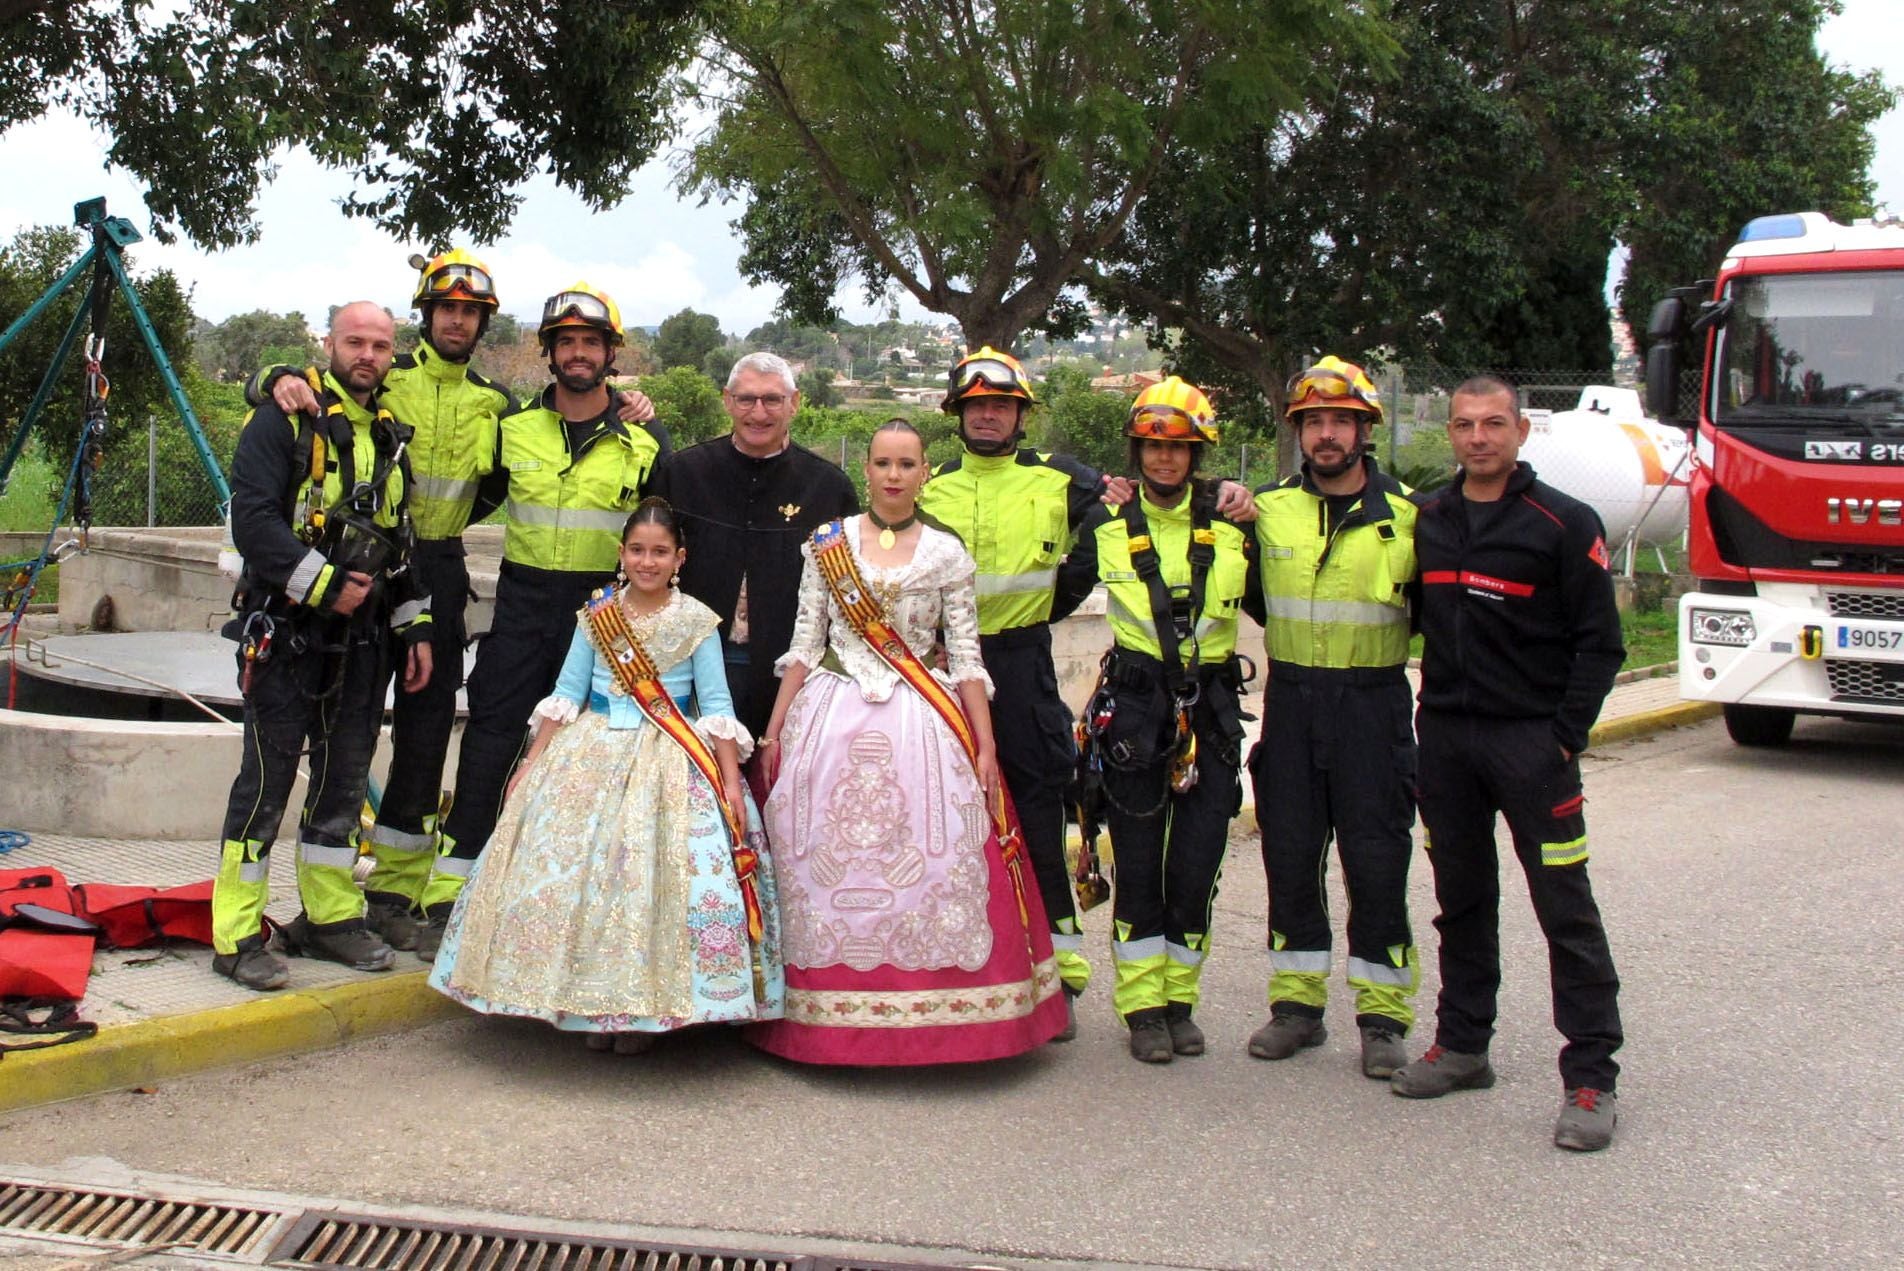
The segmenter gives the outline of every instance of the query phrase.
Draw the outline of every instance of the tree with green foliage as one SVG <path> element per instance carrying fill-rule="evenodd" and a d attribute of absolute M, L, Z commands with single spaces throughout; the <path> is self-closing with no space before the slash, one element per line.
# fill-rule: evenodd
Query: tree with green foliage
<path fill-rule="evenodd" d="M 663 370 L 678 367 L 702 368 L 709 354 L 727 342 L 714 315 L 699 313 L 691 308 L 686 308 L 667 318 L 660 324 L 652 346 L 652 354 Z"/>
<path fill-rule="evenodd" d="M 454 235 L 487 243 L 506 229 L 529 178 L 546 172 L 598 210 L 624 197 L 633 175 L 673 134 L 675 80 L 698 39 L 697 6 L 682 0 L 553 0 L 529 5 L 499 0 L 196 0 L 0 0 L 0 131 L 58 108 L 69 109 L 113 138 L 107 159 L 143 183 L 153 231 L 164 242 L 179 233 L 215 248 L 257 239 L 256 196 L 284 148 L 303 144 L 323 165 L 352 174 L 345 213 L 368 217 L 404 236 L 441 244 Z"/>
<path fill-rule="evenodd" d="M 719 386 L 725 387 L 734 365 L 745 352 L 739 345 L 726 344 L 709 352 L 703 360 L 702 369 L 708 378 Z"/>
<path fill-rule="evenodd" d="M 1642 339 L 1651 307 L 1672 288 L 1713 276 L 1724 252 L 1745 222 L 1757 215 L 1816 210 L 1842 221 L 1871 214 L 1873 187 L 1868 171 L 1875 151 L 1870 126 L 1897 102 L 1876 71 L 1860 76 L 1828 65 L 1815 48 L 1819 23 L 1841 9 L 1836 0 L 1710 0 L 1706 3 L 1658 6 L 1651 18 L 1664 28 L 1649 113 L 1661 125 L 1635 136 L 1628 161 L 1636 197 L 1620 233 L 1630 252 L 1620 296 L 1621 315 Z"/>
<path fill-rule="evenodd" d="M 675 366 L 663 371 L 641 376 L 637 385 L 654 403 L 656 420 L 667 427 L 676 446 L 684 446 L 729 432 L 731 424 L 722 403 L 720 388 L 696 367 Z"/>
<path fill-rule="evenodd" d="M 835 0 L 820 5 L 708 4 L 702 105 L 714 116 L 686 171 L 686 188 L 711 196 L 744 196 L 742 271 L 751 281 L 781 286 L 785 313 L 812 323 L 834 318 L 833 296 L 848 276 L 858 276 L 872 296 L 896 285 L 927 309 L 957 318 L 969 344 L 1008 345 L 1026 328 L 1075 329 L 1085 315 L 1071 288 L 1083 267 L 1119 241 L 1176 148 L 1220 152 L 1280 120 L 1325 82 L 1315 49 L 1346 50 L 1377 61 L 1386 39 L 1367 6 L 1333 0 L 1267 9 L 1255 0 L 1131 3 L 1122 0 L 1011 0 L 979 7 L 922 0 Z"/>
<path fill-rule="evenodd" d="M 1607 258 L 1617 236 L 1636 246 L 1629 315 L 1643 315 L 1660 278 L 1714 260 L 1744 219 L 1764 197 L 1857 211 L 1868 196 L 1869 124 L 1890 100 L 1876 79 L 1829 71 L 1812 44 L 1828 0 L 1691 0 L 1668 6 L 1633 0 L 1527 0 L 1512 4 L 1451 5 L 1438 0 L 1393 0 L 1388 14 L 1402 53 L 1395 69 L 1346 57 L 1326 94 L 1299 117 L 1224 151 L 1184 146 L 1173 150 L 1164 183 L 1182 196 L 1147 200 L 1126 239 L 1088 275 L 1098 297 L 1144 321 L 1176 369 L 1204 385 L 1231 390 L 1231 419 L 1270 424 L 1285 377 L 1320 352 L 1467 367 L 1610 370 L 1611 351 L 1604 297 Z"/>
<path fill-rule="evenodd" d="M 203 490 L 207 507 L 216 504 L 213 486 L 198 464 L 157 367 L 122 296 L 114 288 L 108 308 L 104 370 L 111 384 L 104 461 L 95 482 L 97 521 L 132 520 L 136 510 L 109 496 L 127 472 L 137 474 L 136 523 L 143 523 L 147 418 L 156 418 L 162 439 L 176 435 L 185 452 L 195 457 L 179 479 Z M 13 432 L 52 362 L 61 336 L 87 294 L 84 287 L 67 290 L 0 352 L 0 453 L 13 442 Z M 23 314 L 90 245 L 80 231 L 65 227 L 36 227 L 21 231 L 0 252 L 0 314 Z M 191 380 L 193 319 L 186 294 L 170 270 L 137 273 L 129 255 L 124 258 L 134 288 L 173 367 Z M 78 439 L 85 406 L 85 362 L 82 348 L 74 347 L 30 440 L 64 477 Z"/>
<path fill-rule="evenodd" d="M 1092 387 L 1090 370 L 1074 365 L 1053 366 L 1038 388 L 1041 405 L 1032 411 L 1027 421 L 1028 437 L 1037 449 L 1066 454 L 1104 472 L 1124 473 L 1127 468 L 1127 442 L 1122 433 L 1129 417 L 1132 394 L 1098 391 Z"/>
<path fill-rule="evenodd" d="M 803 404 L 818 408 L 835 407 L 842 405 L 845 399 L 841 390 L 834 386 L 835 373 L 827 367 L 816 367 L 800 374 L 795 378 Z"/>
<path fill-rule="evenodd" d="M 316 363 L 320 357 L 320 344 L 301 311 L 281 315 L 262 310 L 235 315 L 217 324 L 197 322 L 193 350 L 197 366 L 209 379 L 242 381 L 264 366 L 279 364 L 300 367 Z"/>
<path fill-rule="evenodd" d="M 1286 126 L 1258 132 L 1226 152 L 1179 147 L 1171 157 L 1167 181 L 1182 197 L 1149 200 L 1127 239 L 1092 274 L 1093 289 L 1108 302 L 1148 322 L 1153 340 L 1171 345 L 1172 367 L 1204 386 L 1229 390 L 1231 421 L 1269 425 L 1286 377 L 1321 351 L 1361 360 L 1380 347 L 1404 360 L 1429 359 L 1460 365 L 1606 367 L 1612 354 L 1600 290 L 1617 215 L 1619 187 L 1609 183 L 1619 145 L 1608 101 L 1639 69 L 1638 55 L 1617 38 L 1627 1 L 1543 0 L 1523 4 L 1450 5 L 1428 0 L 1395 0 L 1389 14 L 1402 54 L 1397 68 L 1352 57 L 1340 61 L 1333 89 Z"/>

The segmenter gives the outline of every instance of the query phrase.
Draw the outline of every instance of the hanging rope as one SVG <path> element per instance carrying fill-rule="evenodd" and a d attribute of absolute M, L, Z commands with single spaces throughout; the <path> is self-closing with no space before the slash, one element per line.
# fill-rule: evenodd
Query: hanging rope
<path fill-rule="evenodd" d="M 102 464 L 107 424 L 105 405 L 111 388 L 102 366 L 106 342 L 102 334 L 89 338 L 86 353 L 86 403 L 80 434 L 54 516 L 38 556 L 0 567 L 0 577 L 7 578 L 0 592 L 0 609 L 7 611 L 0 633 L 10 650 L 17 649 L 21 625 L 44 570 L 64 558 L 72 549 L 86 550 L 93 516 L 92 479 Z M 66 522 L 70 508 L 81 537 L 53 546 L 60 526 Z M 18 669 L 16 659 L 9 665 L 7 707 L 13 709 L 17 699 Z"/>

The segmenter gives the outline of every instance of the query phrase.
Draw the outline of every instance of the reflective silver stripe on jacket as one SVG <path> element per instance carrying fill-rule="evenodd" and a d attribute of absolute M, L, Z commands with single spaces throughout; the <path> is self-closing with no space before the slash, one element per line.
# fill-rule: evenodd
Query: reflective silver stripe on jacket
<path fill-rule="evenodd" d="M 979 574 L 976 579 L 976 592 L 980 595 L 992 595 L 1034 593 L 1054 588 L 1058 572 L 1055 566 L 1050 568 L 1009 575 L 995 575 Z"/>
<path fill-rule="evenodd" d="M 518 524 L 560 528 L 593 530 L 619 535 L 628 517 L 628 511 L 596 510 L 550 507 L 520 502 L 512 499 L 508 502 L 507 515 Z"/>
<path fill-rule="evenodd" d="M 1338 623 L 1377 627 L 1406 625 L 1408 616 L 1406 608 L 1367 601 L 1345 601 L 1315 600 L 1299 597 L 1270 595 L 1265 597 L 1266 614 L 1269 618 L 1295 622 Z"/>
<path fill-rule="evenodd" d="M 286 595 L 300 601 L 308 598 L 310 590 L 327 563 L 325 556 L 311 548 L 288 577 L 285 587 Z"/>
<path fill-rule="evenodd" d="M 393 612 L 390 621 L 390 626 L 394 629 L 400 629 L 415 620 L 427 610 L 429 602 L 428 596 L 399 605 Z"/>
<path fill-rule="evenodd" d="M 447 502 L 473 502 L 478 492 L 480 482 L 470 479 L 457 479 L 418 474 L 413 478 L 412 487 L 415 492 L 429 498 Z"/>

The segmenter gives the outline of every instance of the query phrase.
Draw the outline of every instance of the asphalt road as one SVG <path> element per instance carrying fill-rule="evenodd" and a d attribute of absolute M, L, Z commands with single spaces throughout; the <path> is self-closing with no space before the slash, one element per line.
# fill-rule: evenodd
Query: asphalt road
<path fill-rule="evenodd" d="M 0 1161 L 47 1166 L 86 1155 L 237 1186 L 377 1202 L 467 1207 L 706 1232 L 851 1239 L 964 1249 L 993 1262 L 1038 1258 L 1171 1266 L 1904 1265 L 1904 916 L 1904 731 L 1804 720 L 1788 749 L 1742 751 L 1714 723 L 1606 749 L 1587 761 L 1592 871 L 1626 989 L 1620 1139 L 1598 1156 L 1564 1154 L 1548 1138 L 1560 1095 L 1542 951 L 1517 874 L 1506 879 L 1503 940 L 1509 955 L 1493 1090 L 1404 1102 L 1356 1071 L 1352 1003 L 1338 981 L 1328 1044 L 1279 1064 L 1250 1060 L 1243 1043 L 1264 1012 L 1263 883 L 1253 839 L 1238 836 L 1226 876 L 1202 1011 L 1213 1053 L 1160 1068 L 1131 1062 L 1102 988 L 1087 995 L 1080 1039 L 1017 1060 L 964 1070 L 810 1071 L 759 1056 L 726 1032 L 677 1037 L 642 1059 L 597 1055 L 534 1025 L 471 1019 L 310 1056 L 0 1119 Z M 1417 856 L 1412 905 L 1425 955 L 1424 1014 L 1433 1013 L 1433 907 L 1427 863 Z M 1107 911 L 1090 916 L 1100 976 L 1108 981 Z"/>

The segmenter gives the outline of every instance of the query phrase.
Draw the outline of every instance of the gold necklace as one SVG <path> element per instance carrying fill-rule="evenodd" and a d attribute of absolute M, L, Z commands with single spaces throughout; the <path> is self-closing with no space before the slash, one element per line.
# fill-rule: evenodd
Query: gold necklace
<path fill-rule="evenodd" d="M 917 509 L 900 521 L 889 523 L 881 519 L 878 514 L 869 507 L 865 514 L 870 522 L 879 529 L 878 540 L 881 550 L 892 550 L 896 542 L 896 534 L 910 528 L 918 519 Z"/>

